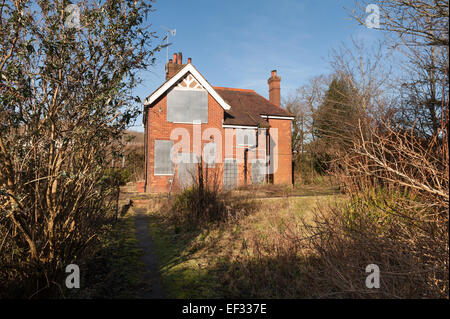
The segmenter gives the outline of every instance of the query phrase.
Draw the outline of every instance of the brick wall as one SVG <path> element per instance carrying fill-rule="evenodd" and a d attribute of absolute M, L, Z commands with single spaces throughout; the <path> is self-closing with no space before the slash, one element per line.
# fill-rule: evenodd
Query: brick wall
<path fill-rule="evenodd" d="M 189 134 L 189 150 L 182 150 L 186 152 L 194 152 L 200 155 L 203 149 L 204 144 L 209 142 L 209 137 L 213 134 L 216 144 L 222 143 L 222 157 L 224 156 L 225 138 L 222 126 L 222 122 L 224 117 L 224 112 L 222 108 L 209 93 L 208 96 L 208 123 L 201 124 L 201 129 L 202 141 L 197 150 L 194 150 L 194 125 L 190 124 L 183 124 L 167 122 L 167 92 L 147 111 L 147 139 L 148 143 L 147 156 L 147 177 L 146 192 L 156 193 L 161 192 L 168 192 L 170 188 L 170 179 L 175 178 L 173 191 L 177 189 L 176 185 L 176 170 L 174 176 L 154 176 L 154 154 L 155 140 L 170 140 L 171 132 L 176 128 L 184 128 Z M 174 144 L 181 141 L 182 137 L 173 138 Z M 218 132 L 220 136 L 215 136 L 214 132 Z M 213 128 L 218 130 L 211 130 Z"/>
<path fill-rule="evenodd" d="M 276 146 L 278 155 L 278 159 L 274 159 L 277 161 L 277 169 L 274 174 L 274 184 L 292 184 L 292 160 L 291 137 L 291 120 L 269 119 L 270 127 L 269 133 L 275 135 L 274 128 L 278 128 L 278 142 Z"/>

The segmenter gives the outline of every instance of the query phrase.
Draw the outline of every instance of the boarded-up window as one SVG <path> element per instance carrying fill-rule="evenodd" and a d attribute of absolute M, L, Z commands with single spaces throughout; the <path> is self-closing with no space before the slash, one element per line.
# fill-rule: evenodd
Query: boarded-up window
<path fill-rule="evenodd" d="M 171 155 L 173 146 L 174 145 L 173 141 L 169 140 L 155 140 L 154 159 L 154 175 L 173 175 L 173 160 Z"/>
<path fill-rule="evenodd" d="M 255 160 L 252 164 L 251 171 L 252 169 L 252 183 L 255 184 L 259 184 L 264 182 L 266 167 L 265 162 L 262 160 Z"/>
<path fill-rule="evenodd" d="M 167 122 L 182 122 L 191 123 L 198 120 L 202 123 L 208 123 L 208 99 L 207 92 L 203 90 L 187 90 L 173 89 L 168 93 L 167 100 Z"/>
<path fill-rule="evenodd" d="M 215 142 L 209 142 L 204 145 L 203 152 L 203 158 L 206 165 L 210 168 L 215 168 L 216 163 L 217 149 Z"/>
<path fill-rule="evenodd" d="M 183 153 L 178 155 L 177 172 L 177 176 L 178 184 L 181 188 L 185 188 L 193 185 L 197 177 L 197 166 L 198 158 L 196 161 L 196 156 L 192 153 Z"/>
<path fill-rule="evenodd" d="M 256 146 L 256 133 L 257 131 L 253 129 L 237 129 L 237 133 L 236 137 L 237 141 L 237 145 L 242 146 L 250 146 L 248 147 Z"/>
<path fill-rule="evenodd" d="M 225 159 L 223 173 L 224 171 L 224 188 L 228 190 L 231 189 L 237 185 L 238 177 L 238 165 L 236 160 L 234 159 Z"/>

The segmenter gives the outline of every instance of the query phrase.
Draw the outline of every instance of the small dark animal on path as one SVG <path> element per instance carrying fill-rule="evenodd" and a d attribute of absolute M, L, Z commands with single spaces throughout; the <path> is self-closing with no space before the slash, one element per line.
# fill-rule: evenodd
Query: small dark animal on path
<path fill-rule="evenodd" d="M 120 216 L 122 217 L 127 213 L 130 208 L 134 206 L 133 201 L 130 199 L 129 203 L 125 205 L 123 205 L 121 210 L 120 212 Z"/>

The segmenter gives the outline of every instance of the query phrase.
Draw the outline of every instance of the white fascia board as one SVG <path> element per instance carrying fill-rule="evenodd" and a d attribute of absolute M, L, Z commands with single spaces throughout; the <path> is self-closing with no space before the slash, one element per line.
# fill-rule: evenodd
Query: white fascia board
<path fill-rule="evenodd" d="M 176 83 L 185 75 L 190 72 L 194 77 L 208 92 L 219 104 L 225 110 L 230 110 L 231 107 L 222 99 L 206 80 L 193 66 L 192 64 L 187 64 L 184 68 L 162 86 L 145 100 L 144 103 L 146 106 L 151 104 L 155 101 L 164 93 L 169 89 Z"/>
<path fill-rule="evenodd" d="M 270 119 L 277 119 L 294 120 L 295 118 L 296 117 L 282 116 L 275 116 L 265 115 L 261 115 L 262 118 L 267 119 L 267 118 Z"/>
<path fill-rule="evenodd" d="M 223 128 L 227 128 L 244 129 L 255 129 L 255 130 L 259 128 L 256 126 L 247 126 L 231 125 L 223 125 Z"/>

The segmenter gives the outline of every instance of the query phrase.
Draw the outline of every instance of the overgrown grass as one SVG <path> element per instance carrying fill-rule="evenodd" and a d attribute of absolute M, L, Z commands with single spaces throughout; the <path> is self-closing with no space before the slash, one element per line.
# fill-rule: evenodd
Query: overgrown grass
<path fill-rule="evenodd" d="M 248 245 L 249 251 L 247 258 L 233 260 L 228 276 L 228 287 L 232 297 L 279 298 L 448 298 L 448 215 L 442 215 L 432 210 L 424 210 L 420 203 L 412 195 L 373 190 L 366 193 L 360 193 L 346 203 L 320 206 L 315 212 L 312 220 L 297 224 L 293 222 L 282 228 L 274 229 L 265 237 L 255 235 Z M 366 273 L 365 269 L 368 264 L 375 264 L 379 266 L 381 274 L 380 289 L 370 289 L 365 286 Z"/>
<path fill-rule="evenodd" d="M 257 209 L 232 220 L 190 228 L 176 222 L 168 209 L 158 209 L 151 213 L 152 219 L 150 230 L 155 239 L 164 283 L 169 297 L 180 298 L 448 298 L 448 214 L 431 210 L 426 206 L 421 205 L 420 199 L 410 193 L 374 189 L 349 196 L 288 197 L 253 200 L 258 202 Z M 369 263 L 378 265 L 381 272 L 381 288 L 369 290 L 364 283 L 368 274 L 364 271 Z"/>
<path fill-rule="evenodd" d="M 150 223 L 150 230 L 154 243 L 155 251 L 160 266 L 161 278 L 166 294 L 167 298 L 213 298 L 222 296 L 216 289 L 219 278 L 217 273 L 209 271 L 208 265 L 203 264 L 203 260 L 193 257 L 196 249 L 194 242 L 201 241 L 202 235 L 198 230 L 183 231 L 175 225 L 169 223 L 161 214 L 155 212 L 151 214 Z"/>
<path fill-rule="evenodd" d="M 320 197 L 290 198 L 256 200 L 252 200 L 252 205 L 254 209 L 245 214 L 238 215 L 239 217 L 218 223 L 214 222 L 198 227 L 185 227 L 174 218 L 170 203 L 164 202 L 162 207 L 152 204 L 155 209 L 151 214 L 150 231 L 154 239 L 157 257 L 161 267 L 162 280 L 169 298 L 221 298 L 235 296 L 234 288 L 237 281 L 243 281 L 244 272 L 232 273 L 238 262 L 252 259 L 253 255 L 249 249 L 249 244 L 255 236 L 261 238 L 269 238 L 280 229 L 285 229 L 292 221 L 297 222 L 302 218 L 311 219 L 311 213 L 320 201 L 333 202 L 337 199 L 333 196 L 324 196 Z M 229 200 L 237 207 L 243 207 L 241 201 L 250 199 L 239 197 L 230 197 Z M 245 291 L 241 291 L 245 297 Z"/>
<path fill-rule="evenodd" d="M 277 184 L 279 185 L 269 184 L 256 184 L 254 185 L 249 185 L 241 186 L 231 192 L 234 195 L 245 196 L 253 198 L 287 197 L 294 196 L 310 196 L 333 195 L 341 193 L 337 185 L 330 185 L 310 184 L 306 185 L 302 184 L 290 185 Z"/>
<path fill-rule="evenodd" d="M 189 230 L 198 228 L 207 227 L 213 224 L 223 223 L 238 219 L 245 215 L 252 213 L 256 208 L 256 203 L 247 196 L 233 197 L 230 192 L 221 192 L 207 188 L 194 186 L 175 196 L 175 198 L 169 202 L 166 209 L 170 211 L 167 215 L 175 225 Z"/>

